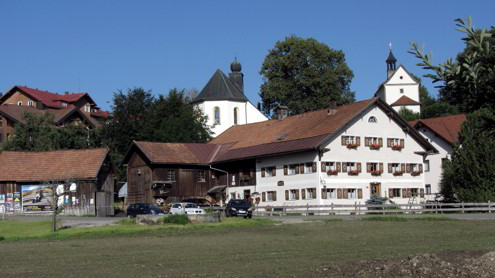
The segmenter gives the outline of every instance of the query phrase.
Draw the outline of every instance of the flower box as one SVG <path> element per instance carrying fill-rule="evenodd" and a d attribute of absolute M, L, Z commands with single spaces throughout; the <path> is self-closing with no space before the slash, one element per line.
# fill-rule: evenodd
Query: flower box
<path fill-rule="evenodd" d="M 380 144 L 371 144 L 370 147 L 370 149 L 375 150 L 377 150 L 381 148 Z"/>
<path fill-rule="evenodd" d="M 371 171 L 371 174 L 374 176 L 380 176 L 381 175 L 381 171 L 377 170 L 375 171 Z"/>
<path fill-rule="evenodd" d="M 399 151 L 404 148 L 404 146 L 398 145 L 392 145 L 392 150 L 399 150 Z"/>
<path fill-rule="evenodd" d="M 327 173 L 327 175 L 337 175 L 338 173 L 338 171 L 336 170 L 328 170 Z"/>
<path fill-rule="evenodd" d="M 422 173 L 419 171 L 412 171 L 411 174 L 411 176 L 418 176 Z"/>
<path fill-rule="evenodd" d="M 350 170 L 349 172 L 348 170 L 348 175 L 354 175 L 354 176 L 359 174 L 360 173 L 356 170 Z"/>
<path fill-rule="evenodd" d="M 403 174 L 403 172 L 401 171 L 396 171 L 392 174 L 395 176 L 402 176 Z"/>
<path fill-rule="evenodd" d="M 355 143 L 353 144 L 347 144 L 347 148 L 352 149 L 356 149 L 358 146 L 359 145 Z"/>

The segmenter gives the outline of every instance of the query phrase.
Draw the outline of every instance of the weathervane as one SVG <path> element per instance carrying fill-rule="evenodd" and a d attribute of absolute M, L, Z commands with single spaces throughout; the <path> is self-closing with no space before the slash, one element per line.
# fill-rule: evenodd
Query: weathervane
<path fill-rule="evenodd" d="M 392 43 L 390 41 L 389 45 L 389 49 L 390 51 L 392 47 Z"/>

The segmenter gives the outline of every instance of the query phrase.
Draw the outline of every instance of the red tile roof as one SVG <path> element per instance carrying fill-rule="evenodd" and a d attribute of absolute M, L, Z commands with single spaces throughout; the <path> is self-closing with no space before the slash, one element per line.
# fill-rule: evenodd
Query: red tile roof
<path fill-rule="evenodd" d="M 98 149 L 72 150 L 47 151 L 43 152 L 16 152 L 6 151 L 0 152 L 0 181 L 15 181 L 20 182 L 60 180 L 64 180 L 69 178 L 84 179 L 93 179 L 97 178 L 99 172 L 108 153 L 108 149 L 104 148 Z"/>
<path fill-rule="evenodd" d="M 169 143 L 147 142 L 135 141 L 132 143 L 141 150 L 152 163 L 161 164 L 171 163 L 188 164 L 208 164 L 215 153 L 221 146 L 206 144 L 184 143 Z"/>
<path fill-rule="evenodd" d="M 63 109 L 38 109 L 34 107 L 27 106 L 9 105 L 0 105 L 0 115 L 4 116 L 15 122 L 25 123 L 24 117 L 24 113 L 27 112 L 34 114 L 40 115 L 44 113 L 50 113 L 54 115 L 54 124 L 61 124 L 61 121 L 67 117 L 75 113 L 79 113 L 91 126 L 96 127 L 101 125 L 99 121 L 93 117 L 92 117 L 90 113 L 81 111 L 74 106 L 69 106 Z"/>
<path fill-rule="evenodd" d="M 467 120 L 467 116 L 463 114 L 458 115 L 453 115 L 427 119 L 423 119 L 414 121 L 408 123 L 418 129 L 422 126 L 426 126 L 435 133 L 448 142 L 452 144 L 458 142 L 460 131 L 463 123 Z"/>
<path fill-rule="evenodd" d="M 390 105 L 391 106 L 396 106 L 413 105 L 420 105 L 420 103 L 406 96 L 403 96 L 400 98 L 395 102 Z"/>

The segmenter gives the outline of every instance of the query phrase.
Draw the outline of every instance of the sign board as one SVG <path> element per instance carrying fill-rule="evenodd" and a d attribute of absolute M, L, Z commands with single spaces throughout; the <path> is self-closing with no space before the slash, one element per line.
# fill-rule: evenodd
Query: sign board
<path fill-rule="evenodd" d="M 4 204 L 5 202 L 5 194 L 0 194 L 0 204 Z"/>
<path fill-rule="evenodd" d="M 53 194 L 52 195 L 51 185 L 30 185 L 21 187 L 22 195 L 22 210 L 25 212 L 48 211 L 52 211 L 49 201 Z"/>
<path fill-rule="evenodd" d="M 0 204 L 0 214 L 5 214 L 6 213 L 5 208 L 6 207 L 2 204 Z"/>
<path fill-rule="evenodd" d="M 284 186 L 284 181 L 278 181 L 277 185 L 280 186 Z"/>

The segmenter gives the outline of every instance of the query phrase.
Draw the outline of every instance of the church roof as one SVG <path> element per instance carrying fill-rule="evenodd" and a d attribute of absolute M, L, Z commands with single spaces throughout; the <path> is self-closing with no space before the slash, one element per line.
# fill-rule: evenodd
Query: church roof
<path fill-rule="evenodd" d="M 398 100 L 391 104 L 389 105 L 392 106 L 396 106 L 413 105 L 420 105 L 420 103 L 406 96 L 402 96 L 402 97 L 398 99 Z"/>
<path fill-rule="evenodd" d="M 245 101 L 249 101 L 246 97 L 236 85 L 219 69 L 217 70 L 205 86 L 198 95 L 192 102 L 198 102 L 208 100 L 224 100 Z"/>
<path fill-rule="evenodd" d="M 389 53 L 389 55 L 386 61 L 387 62 L 396 62 L 397 60 L 394 56 L 392 52 L 392 50 L 390 50 Z"/>

